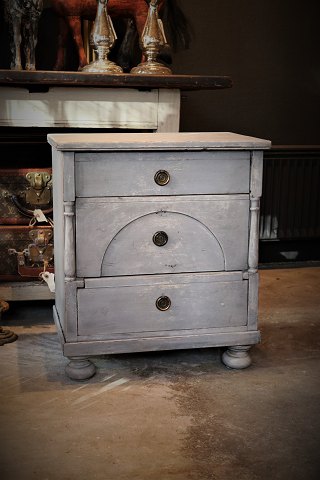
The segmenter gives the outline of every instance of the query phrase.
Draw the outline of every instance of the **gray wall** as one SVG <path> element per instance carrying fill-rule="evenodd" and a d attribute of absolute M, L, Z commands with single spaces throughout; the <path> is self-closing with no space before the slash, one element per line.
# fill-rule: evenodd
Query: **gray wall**
<path fill-rule="evenodd" d="M 230 75 L 235 83 L 232 89 L 217 91 L 186 92 L 183 99 L 181 115 L 181 131 L 232 131 L 271 139 L 274 145 L 293 145 L 320 144 L 319 120 L 320 110 L 319 0 L 204 0 L 197 2 L 190 0 L 180 0 L 180 4 L 192 23 L 195 35 L 191 49 L 175 54 L 173 66 L 174 74 Z"/>

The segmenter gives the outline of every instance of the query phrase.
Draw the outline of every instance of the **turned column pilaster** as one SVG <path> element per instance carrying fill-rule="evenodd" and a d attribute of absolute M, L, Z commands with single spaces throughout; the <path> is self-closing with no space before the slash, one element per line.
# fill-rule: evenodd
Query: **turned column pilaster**
<path fill-rule="evenodd" d="M 258 258 L 259 236 L 259 225 L 260 203 L 260 198 L 256 198 L 252 197 L 250 200 L 250 227 L 249 244 L 248 261 L 249 273 L 256 273 L 258 269 Z"/>
<path fill-rule="evenodd" d="M 64 220 L 65 224 L 64 233 L 64 243 L 65 241 L 64 250 L 64 261 L 65 281 L 69 282 L 75 280 L 76 274 L 75 251 L 75 235 L 74 202 L 64 202 Z"/>
<path fill-rule="evenodd" d="M 263 161 L 263 151 L 253 151 L 251 155 L 250 191 L 250 220 L 249 239 L 248 264 L 249 274 L 257 273 L 258 269 L 259 232 L 260 201 L 260 199 L 262 192 L 262 183 Z"/>

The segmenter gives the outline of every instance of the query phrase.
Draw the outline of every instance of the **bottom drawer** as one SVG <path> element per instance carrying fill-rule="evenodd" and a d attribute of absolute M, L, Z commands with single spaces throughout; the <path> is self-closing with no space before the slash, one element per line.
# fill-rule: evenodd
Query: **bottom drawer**
<path fill-rule="evenodd" d="M 157 332 L 236 327 L 247 325 L 247 313 L 248 281 L 243 279 L 242 272 L 223 273 L 215 273 L 183 274 L 89 279 L 85 280 L 85 288 L 78 290 L 78 337 L 100 336 L 107 339 L 110 335 L 149 332 Z"/>

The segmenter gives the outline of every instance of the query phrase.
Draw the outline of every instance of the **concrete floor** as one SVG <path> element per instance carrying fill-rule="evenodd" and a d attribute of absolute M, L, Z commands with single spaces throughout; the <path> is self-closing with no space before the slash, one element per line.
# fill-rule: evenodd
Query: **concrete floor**
<path fill-rule="evenodd" d="M 7 325 L 19 335 L 18 341 L 0 348 L 1 360 L 1 425 L 0 480 L 184 480 L 229 479 L 246 480 L 312 480 L 320 477 L 320 268 L 261 270 L 260 321 L 263 342 L 252 349 L 253 366 L 243 371 L 228 370 L 220 362 L 220 350 L 212 349 L 112 356 L 94 359 L 99 369 L 95 377 L 84 383 L 73 382 L 64 375 L 65 360 L 62 354 L 48 304 L 15 304 L 3 315 L 2 324 Z"/>

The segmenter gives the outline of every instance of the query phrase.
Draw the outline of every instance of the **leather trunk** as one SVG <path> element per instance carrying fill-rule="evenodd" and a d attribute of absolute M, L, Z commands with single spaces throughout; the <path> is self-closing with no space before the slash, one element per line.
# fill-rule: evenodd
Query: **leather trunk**
<path fill-rule="evenodd" d="M 47 217 L 52 215 L 52 191 L 51 168 L 31 168 L 25 169 L 21 168 L 9 169 L 0 169 L 0 225 L 28 225 L 33 215 L 34 208 L 41 209 Z"/>
<path fill-rule="evenodd" d="M 0 225 L 0 281 L 27 281 L 39 279 L 39 275 L 44 269 L 44 258 L 48 263 L 47 271 L 53 272 L 53 229 L 49 226 L 7 226 Z"/>

